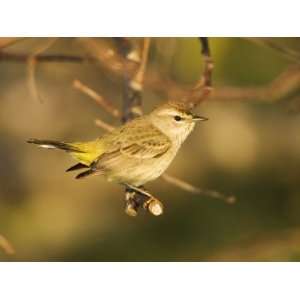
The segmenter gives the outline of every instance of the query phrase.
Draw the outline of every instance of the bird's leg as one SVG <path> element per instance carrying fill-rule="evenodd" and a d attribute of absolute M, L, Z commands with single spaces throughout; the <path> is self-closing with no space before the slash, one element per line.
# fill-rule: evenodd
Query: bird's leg
<path fill-rule="evenodd" d="M 137 195 L 136 191 L 131 188 L 126 186 L 125 191 L 125 212 L 130 216 L 136 216 L 139 205 L 137 201 Z"/>
<path fill-rule="evenodd" d="M 139 207 L 142 207 L 145 202 L 149 197 L 148 192 L 144 191 L 143 187 L 137 187 L 129 185 L 126 185 L 126 189 L 125 198 L 126 203 L 125 212 L 130 216 L 136 216 Z"/>
<path fill-rule="evenodd" d="M 128 215 L 132 216 L 136 216 L 138 208 L 141 207 L 148 211 L 152 214 L 156 216 L 161 215 L 163 212 L 163 205 L 161 202 L 142 187 L 137 187 L 130 185 L 126 184 L 126 206 L 125 210 Z"/>

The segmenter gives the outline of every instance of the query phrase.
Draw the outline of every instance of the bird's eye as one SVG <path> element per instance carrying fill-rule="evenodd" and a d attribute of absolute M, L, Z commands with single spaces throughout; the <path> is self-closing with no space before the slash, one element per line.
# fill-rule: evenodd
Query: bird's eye
<path fill-rule="evenodd" d="M 179 116 L 177 114 L 174 118 L 176 122 L 177 121 L 178 122 L 182 120 L 183 119 Z"/>

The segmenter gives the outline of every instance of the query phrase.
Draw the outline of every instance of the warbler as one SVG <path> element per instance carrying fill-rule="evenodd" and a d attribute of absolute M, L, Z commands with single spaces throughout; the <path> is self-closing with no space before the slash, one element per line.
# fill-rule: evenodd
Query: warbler
<path fill-rule="evenodd" d="M 86 142 L 64 142 L 48 140 L 29 139 L 28 143 L 36 144 L 43 148 L 54 149 L 60 149 L 69 153 L 78 163 L 66 170 L 69 171 L 87 169 L 76 176 L 77 179 L 84 178 L 93 175 L 104 175 L 108 180 L 129 186 L 139 187 L 150 181 L 157 179 L 169 166 L 182 144 L 194 128 L 196 121 L 205 121 L 207 118 L 194 115 L 186 106 L 172 103 L 167 103 L 155 109 L 150 114 L 139 117 L 94 140 Z"/>

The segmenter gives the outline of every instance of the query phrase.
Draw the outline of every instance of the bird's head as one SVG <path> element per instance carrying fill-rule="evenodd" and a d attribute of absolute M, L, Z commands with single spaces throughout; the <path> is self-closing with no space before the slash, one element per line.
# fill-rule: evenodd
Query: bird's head
<path fill-rule="evenodd" d="M 203 121 L 207 120 L 207 118 L 195 115 L 183 104 L 185 103 L 169 102 L 153 110 L 149 116 L 152 123 L 158 128 L 172 140 L 177 139 L 180 143 L 183 142 L 193 129 L 197 121 Z"/>

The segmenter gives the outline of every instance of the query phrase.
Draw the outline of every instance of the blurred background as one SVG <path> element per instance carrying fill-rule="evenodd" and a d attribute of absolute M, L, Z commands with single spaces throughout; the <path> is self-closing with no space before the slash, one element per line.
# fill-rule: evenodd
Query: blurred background
<path fill-rule="evenodd" d="M 113 119 L 91 99 L 73 87 L 74 79 L 81 81 L 121 107 L 123 81 L 117 71 L 110 70 L 111 58 L 103 59 L 103 49 L 118 49 L 115 39 L 96 39 L 60 38 L 50 42 L 48 38 L 25 38 L 0 48 L 0 233 L 12 243 L 16 251 L 15 255 L 8 255 L 0 248 L 0 261 L 300 261 L 300 255 L 300 81 L 299 76 L 294 89 L 281 96 L 265 93 L 263 99 L 226 99 L 213 97 L 199 106 L 196 112 L 209 118 L 208 122 L 199 124 L 184 145 L 167 172 L 200 187 L 235 195 L 238 200 L 232 205 L 207 197 L 189 194 L 159 179 L 147 185 L 148 189 L 165 204 L 165 212 L 160 218 L 141 211 L 135 219 L 124 214 L 124 192 L 122 187 L 106 182 L 101 176 L 79 181 L 73 180 L 74 174 L 64 172 L 73 162 L 69 156 L 61 152 L 43 150 L 25 143 L 29 137 L 73 141 L 85 141 L 99 136 L 105 132 L 95 126 L 94 119 L 99 118 L 117 126 L 119 121 Z M 294 38 L 251 39 L 233 38 L 210 38 L 212 57 L 214 61 L 213 84 L 215 88 L 234 87 L 241 89 L 258 88 L 262 92 L 276 78 L 291 67 L 298 68 L 300 52 L 300 39 Z M 202 59 L 197 38 L 155 38 L 151 46 L 149 68 L 181 86 L 191 86 L 201 75 Z M 35 62 L 34 77 L 29 58 L 33 54 L 54 55 L 93 56 L 95 60 L 85 60 L 81 62 L 45 61 Z M 167 98 L 167 94 L 146 85 L 143 101 L 144 112 L 148 112 Z M 101 63 L 96 60 L 102 55 Z M 136 38 L 133 43 L 140 44 Z"/>

